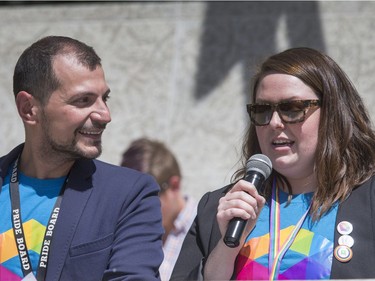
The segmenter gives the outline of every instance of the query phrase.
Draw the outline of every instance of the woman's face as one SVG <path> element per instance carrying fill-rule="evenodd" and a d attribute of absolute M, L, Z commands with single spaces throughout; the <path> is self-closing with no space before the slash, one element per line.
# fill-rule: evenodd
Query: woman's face
<path fill-rule="evenodd" d="M 264 126 L 256 126 L 256 131 L 259 143 L 262 153 L 269 157 L 275 170 L 286 177 L 293 187 L 293 182 L 301 184 L 312 175 L 314 179 L 314 165 L 315 153 L 317 148 L 320 113 L 320 107 L 310 107 L 306 113 L 305 120 L 301 122 L 292 124 L 284 122 L 276 111 L 273 114 L 270 123 Z M 285 74 L 269 74 L 261 79 L 256 92 L 256 103 L 268 103 L 272 104 L 286 101 L 319 99 L 314 91 L 297 77 Z"/>

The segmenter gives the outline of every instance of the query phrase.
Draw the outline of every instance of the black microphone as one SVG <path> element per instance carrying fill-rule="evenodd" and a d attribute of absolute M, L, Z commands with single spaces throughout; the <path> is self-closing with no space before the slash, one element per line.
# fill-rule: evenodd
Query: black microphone
<path fill-rule="evenodd" d="M 268 157 L 262 154 L 255 154 L 248 159 L 246 166 L 246 174 L 244 178 L 247 181 L 251 183 L 259 190 L 262 186 L 264 182 L 270 175 L 272 171 L 272 163 Z M 223 240 L 228 247 L 234 248 L 238 246 L 243 232 L 246 225 L 247 221 L 241 218 L 233 218 L 229 223 L 226 233 Z"/>

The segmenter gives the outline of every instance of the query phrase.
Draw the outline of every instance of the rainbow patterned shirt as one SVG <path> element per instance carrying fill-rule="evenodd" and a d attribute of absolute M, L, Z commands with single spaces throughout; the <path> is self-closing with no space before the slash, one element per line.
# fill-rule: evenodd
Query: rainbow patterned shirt
<path fill-rule="evenodd" d="M 295 239 L 283 258 L 281 262 L 280 269 L 277 279 L 282 280 L 330 279 L 333 254 L 334 240 L 334 227 L 338 208 L 337 204 L 317 222 L 312 222 L 309 215 L 305 220 Z M 268 258 L 270 238 L 269 229 L 270 231 L 270 202 L 267 202 L 260 214 L 259 218 L 255 227 L 248 237 L 236 260 L 235 271 L 236 280 L 269 280 L 269 262 Z M 308 209 L 313 193 L 294 195 L 290 204 L 287 204 L 288 194 L 281 191 L 279 192 L 280 212 L 280 244 L 282 245 L 292 231 L 294 227 L 306 211 Z"/>
<path fill-rule="evenodd" d="M 39 255 L 43 241 L 46 227 L 54 205 L 65 180 L 65 177 L 54 179 L 50 179 L 42 180 L 28 177 L 19 172 L 19 183 L 21 211 L 21 215 L 25 237 L 31 264 L 35 275 L 39 259 Z M 10 173 L 4 181 L 0 195 L 0 281 L 18 281 L 22 279 L 23 275 L 13 232 L 11 217 L 11 207 L 9 189 Z"/>

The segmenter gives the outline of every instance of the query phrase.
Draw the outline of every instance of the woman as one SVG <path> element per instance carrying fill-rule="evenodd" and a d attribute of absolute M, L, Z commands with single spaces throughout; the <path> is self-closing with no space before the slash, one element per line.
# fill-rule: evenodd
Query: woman
<path fill-rule="evenodd" d="M 243 147 L 243 160 L 247 159 L 254 154 L 262 153 L 270 158 L 273 168 L 271 175 L 265 182 L 263 191 L 258 191 L 253 184 L 242 179 L 246 172 L 245 164 L 234 176 L 234 184 L 204 195 L 199 204 L 197 216 L 185 240 L 171 280 L 243 280 L 375 278 L 375 219 L 371 215 L 375 210 L 375 190 L 373 186 L 375 167 L 375 136 L 368 114 L 358 93 L 343 71 L 330 57 L 310 48 L 293 48 L 270 57 L 262 64 L 254 79 L 251 103 L 247 107 L 251 122 Z M 229 223 L 234 218 L 241 218 L 248 221 L 238 247 L 230 248 L 222 241 Z"/>

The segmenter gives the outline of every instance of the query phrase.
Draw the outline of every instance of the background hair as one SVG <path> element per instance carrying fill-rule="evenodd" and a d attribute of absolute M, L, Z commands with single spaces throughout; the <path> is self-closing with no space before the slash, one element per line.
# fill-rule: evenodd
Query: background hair
<path fill-rule="evenodd" d="M 13 79 L 13 91 L 15 96 L 21 91 L 26 91 L 32 95 L 43 104 L 47 102 L 52 92 L 56 90 L 60 85 L 58 78 L 55 75 L 53 68 L 53 60 L 58 55 L 67 54 L 71 54 L 75 56 L 79 63 L 92 70 L 101 65 L 101 59 L 96 53 L 93 48 L 77 40 L 68 37 L 60 36 L 49 36 L 41 39 L 34 43 L 23 52 L 16 64 Z"/>
<path fill-rule="evenodd" d="M 311 211 L 315 220 L 317 219 L 330 209 L 333 203 L 344 200 L 354 188 L 366 181 L 375 173 L 375 136 L 369 116 L 361 98 L 351 81 L 339 66 L 329 57 L 314 49 L 301 47 L 290 49 L 270 57 L 261 65 L 253 80 L 252 97 L 252 102 L 255 102 L 257 87 L 264 76 L 271 73 L 279 73 L 291 75 L 300 79 L 316 93 L 321 102 L 321 108 L 317 150 L 315 156 L 315 170 L 318 185 L 314 196 Z M 245 172 L 245 161 L 252 155 L 261 152 L 254 125 L 250 124 L 243 146 L 243 167 L 233 175 L 234 181 L 242 178 Z M 285 177 L 274 171 L 266 183 L 265 195 L 270 196 L 272 179 L 275 177 L 284 184 L 291 191 L 290 185 Z"/>
<path fill-rule="evenodd" d="M 161 185 L 168 182 L 169 179 L 173 176 L 177 176 L 181 177 L 180 169 L 177 160 L 171 151 L 161 142 L 145 138 L 141 138 L 132 142 L 126 151 L 123 153 L 122 158 L 121 166 L 128 167 L 146 173 L 150 174 L 155 177 L 156 181 Z"/>

